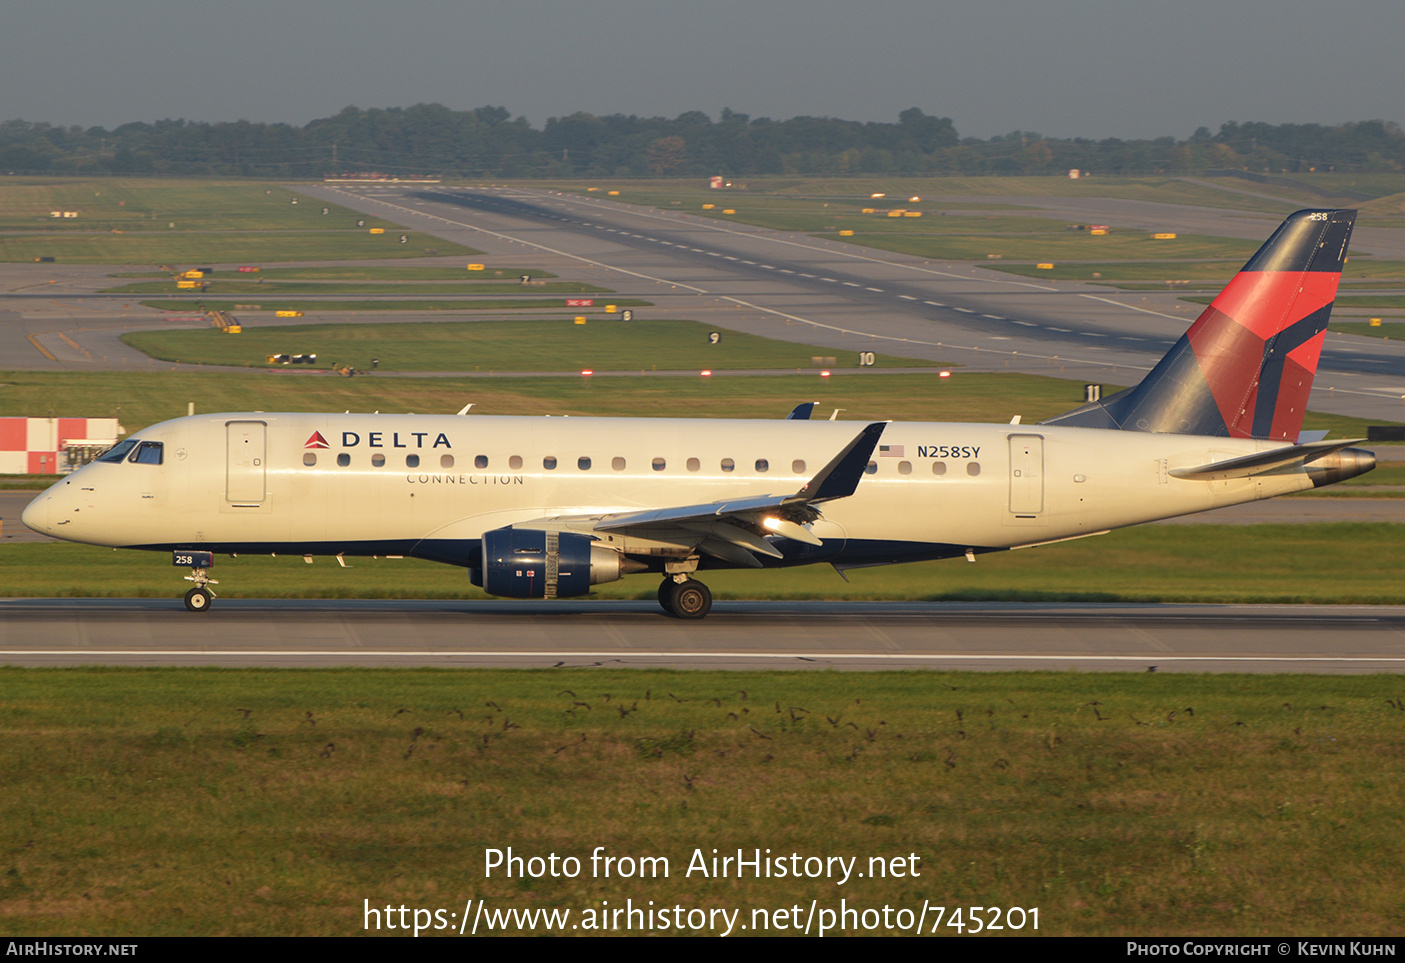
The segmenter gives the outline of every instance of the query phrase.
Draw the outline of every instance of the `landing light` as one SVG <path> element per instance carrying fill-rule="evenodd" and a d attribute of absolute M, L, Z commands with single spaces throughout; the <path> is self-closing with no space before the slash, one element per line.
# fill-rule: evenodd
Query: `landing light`
<path fill-rule="evenodd" d="M 581 374 L 583 376 L 589 376 L 593 375 L 593 369 L 582 369 Z"/>
<path fill-rule="evenodd" d="M 704 377 L 710 377 L 713 373 L 711 369 L 704 369 L 699 373 Z"/>
<path fill-rule="evenodd" d="M 827 378 L 831 376 L 831 372 L 828 370 L 824 370 L 820 372 L 820 377 Z"/>
<path fill-rule="evenodd" d="M 780 527 L 781 523 L 779 519 L 772 517 L 767 517 L 762 520 L 762 526 L 767 529 L 773 531 L 777 531 Z"/>
<path fill-rule="evenodd" d="M 950 372 L 944 370 L 939 373 L 939 378 L 950 378 Z"/>

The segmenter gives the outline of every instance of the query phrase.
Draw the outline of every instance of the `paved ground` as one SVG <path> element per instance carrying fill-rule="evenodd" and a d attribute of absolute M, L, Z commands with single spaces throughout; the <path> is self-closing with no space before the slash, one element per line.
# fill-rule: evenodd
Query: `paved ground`
<path fill-rule="evenodd" d="M 200 616 L 185 612 L 179 600 L 0 600 L 0 662 L 11 664 L 223 665 L 609 666 L 738 669 L 813 668 L 871 670 L 914 669 L 1061 669 L 1137 671 L 1360 673 L 1401 671 L 1405 663 L 1405 607 L 1227 606 L 1159 605 L 1095 606 L 992 603 L 719 603 L 706 621 L 688 622 L 665 617 L 655 604 L 626 602 L 351 602 L 221 601 Z"/>

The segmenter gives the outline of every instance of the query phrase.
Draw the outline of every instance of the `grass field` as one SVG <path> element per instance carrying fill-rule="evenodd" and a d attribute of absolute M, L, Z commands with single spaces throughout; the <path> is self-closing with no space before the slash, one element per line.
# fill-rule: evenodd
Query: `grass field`
<path fill-rule="evenodd" d="M 826 235 L 830 238 L 929 259 L 958 260 L 986 260 L 994 256 L 1004 259 L 1057 261 L 1061 259 L 1092 260 L 1103 258 L 1230 258 L 1244 262 L 1258 247 L 1252 242 L 1193 235 L 1181 235 L 1176 240 L 1158 241 L 1145 234 L 1128 232 L 1097 236 L 1071 232 L 1025 237 L 1006 235 L 976 236 L 956 236 L 915 230 L 905 232 L 857 231 L 852 238 Z"/>
<path fill-rule="evenodd" d="M 401 245 L 390 235 L 371 235 L 359 230 L 334 231 L 197 233 L 174 230 L 163 234 L 127 235 L 100 234 L 71 236 L 38 235 L 0 237 L 0 261 L 32 261 L 40 257 L 54 257 L 58 262 L 112 264 L 179 264 L 184 266 L 233 262 L 260 263 L 301 260 L 332 260 L 366 258 L 412 258 L 433 255 L 471 256 L 473 251 L 428 235 L 410 232 L 407 243 Z"/>
<path fill-rule="evenodd" d="M 709 341 L 710 327 L 692 321 L 617 321 L 598 318 L 582 326 L 568 319 L 373 325 L 315 325 L 246 327 L 240 336 L 225 335 L 215 329 L 133 333 L 122 336 L 126 343 L 160 360 L 207 364 L 264 366 L 267 355 L 308 352 L 370 371 L 372 358 L 379 358 L 381 371 L 565 371 L 586 368 L 647 370 L 809 368 L 818 348 L 728 331 L 716 345 Z M 936 363 L 875 354 L 876 367 L 923 367 Z M 835 367 L 858 367 L 857 351 L 835 356 Z"/>
<path fill-rule="evenodd" d="M 1400 931 L 1403 856 L 1398 824 L 1405 731 L 1398 678 L 992 673 L 702 673 L 601 669 L 548 671 L 3 669 L 0 821 L 11 830 L 0 879 L 0 916 L 9 935 L 358 935 L 366 924 L 365 907 L 444 908 L 446 921 L 472 898 L 496 908 L 570 909 L 565 933 L 610 905 L 738 910 L 748 933 L 763 925 L 753 911 L 810 905 L 861 909 L 988 906 L 1038 908 L 1039 935 L 1387 934 Z M 687 872 L 694 852 L 857 857 L 862 879 L 710 878 Z M 577 878 L 520 879 L 485 868 L 488 847 L 526 857 L 573 856 L 585 865 Z M 594 878 L 589 857 L 596 846 L 604 856 L 667 858 L 668 876 Z M 869 857 L 902 858 L 902 877 L 870 875 Z"/>
<path fill-rule="evenodd" d="M 496 378 L 492 379 L 339 377 L 280 369 L 265 374 L 216 372 L 74 373 L 0 372 L 0 414 L 46 417 L 117 417 L 129 431 L 185 414 L 187 402 L 194 401 L 199 411 L 385 411 L 453 413 L 471 400 L 475 414 L 636 416 L 643 412 L 708 417 L 781 418 L 801 401 L 818 401 L 817 417 L 827 417 L 832 408 L 842 408 L 844 420 L 912 420 L 946 422 L 1005 422 L 1018 413 L 1027 425 L 1075 407 L 1082 399 L 1082 384 L 1037 376 L 990 374 L 964 376 L 958 368 L 946 380 L 930 375 L 845 375 L 842 368 L 831 378 L 821 378 L 817 371 L 797 376 L 701 378 Z M 1309 411 L 1304 428 L 1331 431 L 1334 437 L 1365 437 L 1366 420 Z"/>
<path fill-rule="evenodd" d="M 1359 322 L 1333 321 L 1330 329 L 1335 332 L 1392 340 L 1400 340 L 1405 339 L 1405 324 L 1400 320 L 1392 318 L 1378 326 L 1372 326 L 1367 322 L 1363 321 Z"/>
<path fill-rule="evenodd" d="M 611 293 L 610 289 L 572 281 L 561 281 L 528 287 L 516 281 L 463 281 L 457 283 L 369 282 L 334 282 L 296 281 L 264 283 L 215 279 L 201 292 L 206 297 L 233 297 L 245 301 L 276 299 L 282 296 L 375 295 L 428 296 L 443 297 L 456 295 L 582 293 Z M 140 295 L 180 293 L 172 279 L 163 281 L 141 282 L 103 289 L 103 293 L 123 293 Z"/>
<path fill-rule="evenodd" d="M 541 310 L 546 307 L 567 310 L 563 299 L 523 298 L 487 298 L 472 300 L 458 300 L 450 298 L 399 300 L 388 297 L 362 301 L 346 300 L 323 300 L 302 296 L 280 298 L 276 295 L 264 296 L 259 291 L 248 295 L 249 300 L 195 299 L 179 298 L 142 300 L 140 304 L 162 310 L 180 313 L 201 313 L 207 311 L 237 311 L 240 304 L 258 303 L 263 311 L 294 310 L 321 312 L 361 312 L 365 311 L 422 312 L 454 312 L 516 310 Z M 649 307 L 653 302 L 634 298 L 616 298 L 611 295 L 610 302 L 622 307 Z"/>
<path fill-rule="evenodd" d="M 352 263 L 336 265 L 263 268 L 254 276 L 225 272 L 217 274 L 217 278 L 252 280 L 260 278 L 270 281 L 338 281 L 365 282 L 464 281 L 501 282 L 525 275 L 538 279 L 556 278 L 554 274 L 535 268 L 487 267 L 481 272 L 470 272 L 463 266 L 423 265 L 393 266 Z M 113 274 L 116 279 L 139 278 L 171 280 L 170 272 L 145 271 Z"/>
<path fill-rule="evenodd" d="M 933 601 L 984 600 L 1139 602 L 1405 604 L 1405 588 L 1398 576 L 1405 564 L 1405 525 L 1340 524 L 1228 526 L 1152 526 L 1028 550 L 982 555 L 974 565 L 959 559 L 851 571 L 846 583 L 826 565 L 768 571 L 709 571 L 703 577 L 718 599 L 928 600 Z M 410 559 L 349 559 L 345 569 L 328 558 L 307 566 L 300 557 L 242 556 L 236 560 L 217 559 L 220 598 L 487 598 L 469 583 L 465 569 Z M 170 597 L 175 608 L 188 585 L 171 566 L 168 554 L 111 550 L 65 543 L 23 543 L 0 546 L 0 597 Z M 643 575 L 594 587 L 594 598 L 654 600 L 658 577 Z M 1352 565 L 1326 564 L 1344 545 L 1352 545 Z"/>
<path fill-rule="evenodd" d="M 1131 262 L 1057 262 L 1052 269 L 1040 269 L 1035 264 L 993 263 L 986 266 L 993 269 L 1030 277 L 1064 280 L 1100 280 L 1106 282 L 1133 281 L 1193 281 L 1215 282 L 1222 285 L 1228 282 L 1243 264 L 1238 261 L 1165 261 L 1148 260 Z M 1405 277 L 1405 262 L 1380 261 L 1364 258 L 1350 259 L 1343 272 L 1343 280 L 1393 278 Z"/>
<path fill-rule="evenodd" d="M 478 251 L 424 234 L 402 231 L 397 225 L 275 186 L 260 183 L 149 179 L 82 180 L 22 178 L 9 180 L 0 196 L 0 232 L 16 232 L 0 238 L 0 261 L 31 261 L 44 255 L 62 262 L 124 264 L 261 262 L 421 257 L 429 254 L 471 256 Z M 76 212 L 77 218 L 51 218 L 53 210 Z M 370 228 L 383 228 L 385 234 L 369 235 Z"/>

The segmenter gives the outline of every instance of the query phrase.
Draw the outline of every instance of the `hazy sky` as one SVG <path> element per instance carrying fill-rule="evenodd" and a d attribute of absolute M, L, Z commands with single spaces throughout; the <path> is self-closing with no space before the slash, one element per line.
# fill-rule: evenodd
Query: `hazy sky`
<path fill-rule="evenodd" d="M 1187 136 L 1200 124 L 1216 129 L 1224 120 L 1323 123 L 1365 119 L 1405 120 L 1405 1 L 1369 0 L 1334 5 L 1315 0 L 1054 0 L 867 0 L 713 0 L 709 3 L 638 0 L 466 2 L 459 0 L 6 0 L 0 8 L 0 118 L 89 126 L 173 118 L 303 123 L 353 105 L 365 108 L 439 102 L 457 110 L 496 104 L 540 127 L 547 118 L 579 111 L 673 116 L 697 108 L 716 118 L 722 108 L 779 119 L 804 114 L 891 122 L 907 106 L 953 119 L 960 135 L 986 137 L 1019 129 L 1063 137 Z"/>

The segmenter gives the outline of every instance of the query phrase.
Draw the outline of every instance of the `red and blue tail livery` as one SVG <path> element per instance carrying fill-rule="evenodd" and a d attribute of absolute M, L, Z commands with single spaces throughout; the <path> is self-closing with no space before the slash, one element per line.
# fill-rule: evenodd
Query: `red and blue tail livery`
<path fill-rule="evenodd" d="M 1295 442 L 1298 438 L 1356 215 L 1355 210 L 1304 210 L 1291 214 L 1139 385 L 1048 420 L 1047 424 Z"/>

